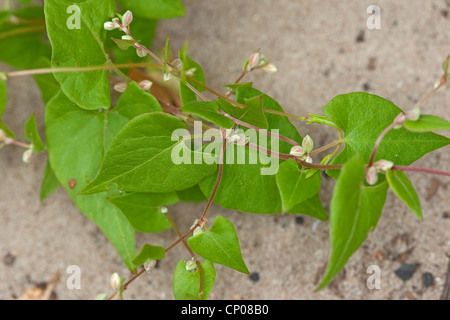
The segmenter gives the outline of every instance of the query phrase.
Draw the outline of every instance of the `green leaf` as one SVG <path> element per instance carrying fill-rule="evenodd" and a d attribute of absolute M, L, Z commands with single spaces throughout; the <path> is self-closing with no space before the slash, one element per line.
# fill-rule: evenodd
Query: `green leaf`
<path fill-rule="evenodd" d="M 122 50 L 126 50 L 133 46 L 136 41 L 132 40 L 125 39 L 121 39 L 111 38 L 118 47 Z"/>
<path fill-rule="evenodd" d="M 100 227 L 115 247 L 127 266 L 132 270 L 136 268 L 132 262 L 135 256 L 135 250 L 134 229 L 119 209 L 106 200 L 106 193 L 86 196 L 80 196 L 79 192 L 86 183 L 95 176 L 99 169 L 105 154 L 110 146 L 112 139 L 117 133 L 130 119 L 121 114 L 120 110 L 111 110 L 100 112 L 81 109 L 60 92 L 47 104 L 45 121 L 47 142 L 50 162 L 57 178 L 67 191 L 75 203 L 83 213 Z M 153 108 L 149 106 L 146 112 L 152 112 Z"/>
<path fill-rule="evenodd" d="M 375 95 L 359 92 L 336 96 L 324 109 L 325 114 L 345 133 L 344 141 L 345 143 L 345 148 L 331 163 L 344 163 L 354 155 L 358 153 L 362 155 L 365 162 L 368 163 L 376 140 L 382 131 L 392 123 L 396 116 L 403 111 L 397 107 L 391 102 Z M 391 130 L 383 139 L 378 149 L 375 161 L 382 159 L 388 160 L 393 162 L 397 165 L 409 165 L 427 153 L 447 145 L 450 143 L 450 139 L 433 133 L 413 133 L 403 128 L 395 130 Z M 326 172 L 334 178 L 339 174 L 338 170 L 330 171 Z"/>
<path fill-rule="evenodd" d="M 165 250 L 163 247 L 150 245 L 151 244 L 145 244 L 139 253 L 133 261 L 133 264 L 137 265 L 141 265 L 145 263 L 148 259 L 156 260 L 160 260 L 164 258 L 165 254 Z"/>
<path fill-rule="evenodd" d="M 121 196 L 108 198 L 108 200 L 118 207 L 126 217 L 132 226 L 138 231 L 148 233 L 157 233 L 171 228 L 171 224 L 166 217 L 161 211 L 159 207 L 163 205 L 170 205 L 176 203 L 178 200 L 176 193 L 163 193 L 159 194 L 141 193 L 134 193 Z"/>
<path fill-rule="evenodd" d="M 241 83 L 237 83 L 227 84 L 223 86 L 232 89 L 234 91 L 236 91 L 241 88 L 252 87 L 254 83 L 250 82 Z"/>
<path fill-rule="evenodd" d="M 167 19 L 171 18 L 180 17 L 185 14 L 185 10 L 181 1 L 179 0 L 119 0 L 120 4 L 127 9 L 131 10 L 135 15 L 147 18 L 154 19 Z"/>
<path fill-rule="evenodd" d="M 7 92 L 6 81 L 2 80 L 0 80 L 0 120 L 6 108 L 7 96 Z"/>
<path fill-rule="evenodd" d="M 33 144 L 34 150 L 38 153 L 42 152 L 45 148 L 45 147 L 39 135 L 36 124 L 36 120 L 34 114 L 26 121 L 25 126 L 25 138 Z"/>
<path fill-rule="evenodd" d="M 60 185 L 59 181 L 55 175 L 53 170 L 50 165 L 50 161 L 47 161 L 46 167 L 44 173 L 43 179 L 42 179 L 40 195 L 40 200 L 41 202 L 55 191 L 57 190 Z"/>
<path fill-rule="evenodd" d="M 149 112 L 149 110 L 154 111 L 163 111 L 160 105 L 154 96 L 142 90 L 136 82 L 133 81 L 128 84 L 127 88 L 123 94 L 119 98 L 115 107 L 116 111 L 130 119 L 131 119 L 141 114 Z"/>
<path fill-rule="evenodd" d="M 4 124 L 2 120 L 0 120 L 0 129 L 1 129 L 7 134 L 5 135 L 11 138 L 15 139 L 16 136 L 15 136 L 14 132 L 13 132 Z"/>
<path fill-rule="evenodd" d="M 216 263 L 224 265 L 243 273 L 249 273 L 242 256 L 237 235 L 234 227 L 232 223 L 224 217 L 219 216 L 215 218 L 212 228 L 188 239 L 188 244 L 191 249 L 202 257 Z"/>
<path fill-rule="evenodd" d="M 14 23 L 9 21 L 4 21 L 0 26 L 0 48 L 4 48 L 0 52 L 0 60 L 13 67 L 23 69 L 29 69 L 34 68 L 36 59 L 43 57 L 50 57 L 51 49 L 49 45 L 42 40 L 45 29 L 45 25 L 43 20 L 39 21 Z"/>
<path fill-rule="evenodd" d="M 180 201 L 191 202 L 202 202 L 208 200 L 202 192 L 199 186 L 197 185 L 194 186 L 190 188 L 178 191 L 177 192 L 178 197 Z"/>
<path fill-rule="evenodd" d="M 327 221 L 328 217 L 326 210 L 324 209 L 320 198 L 318 194 L 317 194 L 312 197 L 294 206 L 294 207 L 287 211 L 287 213 L 292 214 L 305 214 L 313 217 L 322 221 Z"/>
<path fill-rule="evenodd" d="M 42 6 L 30 6 L 26 7 L 23 7 L 16 10 L 13 13 L 14 16 L 20 19 L 27 20 L 44 19 L 44 11 Z M 32 1 L 27 1 L 30 2 Z"/>
<path fill-rule="evenodd" d="M 211 122 L 219 126 L 220 127 L 229 129 L 233 127 L 234 122 L 230 119 L 221 114 L 218 109 L 218 105 L 216 101 L 198 101 L 192 102 L 187 104 L 182 107 L 182 111 L 184 112 L 198 115 Z"/>
<path fill-rule="evenodd" d="M 278 168 L 278 164 L 283 162 L 277 158 L 265 156 L 264 154 L 258 154 L 255 150 L 247 148 L 244 149 L 245 164 L 240 164 L 237 162 L 238 156 L 238 146 L 228 145 L 225 157 L 226 160 L 228 153 L 232 147 L 234 155 L 234 162 L 229 161 L 225 161 L 223 168 L 223 175 L 216 194 L 214 198 L 214 202 L 226 208 L 251 213 L 282 213 L 282 208 L 281 199 L 275 177 Z M 269 129 L 279 129 L 279 134 L 301 143 L 302 140 L 297 130 L 286 117 L 273 114 L 267 114 L 266 117 L 269 125 Z M 281 107 L 275 100 L 255 89 L 250 87 L 239 88 L 236 95 L 238 102 L 242 102 L 246 98 L 258 97 L 262 95 L 262 108 L 278 111 L 283 111 Z M 200 182 L 199 186 L 204 194 L 208 197 L 211 195 L 213 189 L 218 175 L 214 174 Z M 276 151 L 283 153 L 289 153 L 292 146 L 288 143 L 274 139 L 280 143 Z M 256 139 L 261 146 L 261 139 L 267 140 L 267 149 L 272 149 L 270 138 L 260 134 Z M 253 164 L 249 160 L 250 158 L 258 160 Z M 256 144 L 255 140 L 250 141 Z"/>
<path fill-rule="evenodd" d="M 182 57 L 183 67 L 183 72 L 187 71 L 190 69 L 194 68 L 195 70 L 193 76 L 187 78 L 186 81 L 193 87 L 198 91 L 202 92 L 206 90 L 204 88 L 193 81 L 191 80 L 193 79 L 200 83 L 204 85 L 206 82 L 204 72 L 201 66 L 195 61 L 188 56 L 187 56 L 183 58 Z"/>
<path fill-rule="evenodd" d="M 78 3 L 75 7 L 68 8 L 69 4 L 65 1 L 57 0 L 48 0 L 44 4 L 48 37 L 52 46 L 52 67 L 56 68 L 67 67 L 88 67 L 105 65 L 110 59 L 105 52 L 101 34 L 104 22 L 114 15 L 116 10 L 115 1 L 111 0 L 88 0 Z M 61 86 L 62 90 L 68 98 L 81 107 L 88 110 L 105 109 L 109 108 L 111 103 L 110 88 L 106 70 L 98 70 L 86 72 L 67 72 L 55 73 L 54 76 Z"/>
<path fill-rule="evenodd" d="M 189 103 L 197 101 L 197 96 L 187 85 L 182 82 L 180 82 L 179 85 L 180 85 L 179 90 L 180 94 L 180 98 L 183 106 L 188 104 Z"/>
<path fill-rule="evenodd" d="M 417 121 L 406 120 L 404 123 L 404 127 L 408 130 L 414 132 L 429 132 L 437 130 L 450 130 L 450 122 L 442 118 L 432 115 L 421 115 Z"/>
<path fill-rule="evenodd" d="M 247 123 L 255 126 L 261 129 L 268 129 L 269 125 L 262 109 L 262 96 L 258 96 L 247 99 L 248 98 L 243 99 L 245 106 L 245 108 L 240 108 L 222 99 L 218 98 L 219 108 L 226 113 L 237 119 Z"/>
<path fill-rule="evenodd" d="M 324 276 L 318 290 L 322 289 L 329 284 L 334 277 L 344 266 L 350 257 L 362 244 L 366 239 L 368 234 L 375 228 L 381 214 L 386 198 L 388 185 L 384 182 L 374 187 L 367 187 L 363 184 L 365 172 L 365 166 L 363 158 L 359 155 L 355 155 L 344 165 L 338 178 L 334 189 L 330 207 L 330 245 L 331 249 L 328 265 Z"/>
<path fill-rule="evenodd" d="M 214 266 L 210 261 L 206 260 L 205 259 L 201 265 L 203 274 L 203 294 L 199 296 L 200 284 L 200 273 L 198 269 L 193 270 L 195 271 L 186 270 L 186 263 L 182 259 L 177 265 L 174 272 L 173 281 L 173 292 L 176 300 L 206 300 L 211 292 L 215 279 L 216 274 Z"/>
<path fill-rule="evenodd" d="M 400 200 L 402 200 L 414 213 L 421 221 L 423 218 L 419 196 L 417 194 L 412 184 L 404 172 L 400 171 L 387 170 L 386 175 L 387 180 L 389 185 Z"/>
<path fill-rule="evenodd" d="M 315 174 L 309 178 L 305 178 L 309 170 L 301 170 L 295 160 L 289 159 L 281 164 L 276 177 L 276 181 L 279 188 L 282 201 L 283 211 L 286 212 L 293 208 L 296 205 L 312 197 L 318 193 L 320 189 L 320 185 L 321 181 L 320 174 Z"/>
<path fill-rule="evenodd" d="M 153 113 L 139 116 L 128 123 L 115 138 L 105 158 L 97 177 L 93 180 L 82 190 L 82 194 L 90 194 L 98 192 L 107 191 L 109 183 L 117 183 L 119 188 L 129 192 L 168 192 L 186 189 L 193 186 L 216 170 L 216 164 L 208 164 L 203 161 L 203 154 L 199 152 L 193 152 L 185 147 L 183 139 L 174 142 L 172 135 L 176 129 L 185 130 L 185 125 L 178 118 L 162 113 Z M 181 151 L 188 157 L 185 163 L 183 159 L 176 160 L 171 156 L 178 157 Z M 195 161 L 202 162 L 196 165 Z"/>

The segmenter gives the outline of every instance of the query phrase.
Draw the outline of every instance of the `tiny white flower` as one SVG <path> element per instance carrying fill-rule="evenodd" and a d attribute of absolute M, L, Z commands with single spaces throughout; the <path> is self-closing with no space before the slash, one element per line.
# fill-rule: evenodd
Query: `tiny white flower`
<path fill-rule="evenodd" d="M 110 283 L 111 287 L 115 290 L 120 290 L 122 285 L 122 281 L 118 273 L 113 273 L 110 278 Z"/>
<path fill-rule="evenodd" d="M 306 135 L 303 140 L 302 142 L 302 146 L 308 154 L 312 151 L 314 147 L 314 143 L 312 139 L 309 135 Z"/>
<path fill-rule="evenodd" d="M 247 71 L 251 71 L 253 68 L 257 67 L 260 61 L 260 55 L 259 53 L 255 53 L 251 55 L 248 60 Z"/>
<path fill-rule="evenodd" d="M 122 93 L 127 89 L 127 84 L 123 82 L 121 82 L 116 84 L 115 83 L 114 87 L 113 87 L 115 91 Z"/>
<path fill-rule="evenodd" d="M 197 265 L 195 261 L 191 260 L 190 260 L 186 262 L 186 270 L 188 271 L 195 270 L 197 267 Z"/>
<path fill-rule="evenodd" d="M 133 19 L 133 15 L 131 11 L 129 10 L 127 10 L 122 17 L 122 23 L 123 27 L 127 27 L 132 21 Z"/>
<path fill-rule="evenodd" d="M 302 157 L 306 152 L 304 148 L 300 146 L 295 146 L 291 148 L 290 155 L 292 155 L 298 157 Z"/>
<path fill-rule="evenodd" d="M 22 161 L 25 163 L 30 163 L 32 155 L 33 155 L 33 149 L 31 148 L 29 149 L 28 149 L 23 153 L 22 157 Z"/>
<path fill-rule="evenodd" d="M 272 63 L 270 63 L 263 67 L 263 69 L 264 71 L 270 74 L 276 73 L 278 70 L 276 66 Z"/>
<path fill-rule="evenodd" d="M 116 28 L 116 24 L 114 22 L 108 21 L 104 23 L 104 29 L 110 31 L 115 29 Z"/>
<path fill-rule="evenodd" d="M 366 179 L 368 183 L 368 184 L 373 185 L 377 184 L 378 178 L 377 168 L 373 166 L 369 168 L 366 173 Z"/>
<path fill-rule="evenodd" d="M 145 91 L 149 90 L 151 88 L 152 84 L 152 82 L 148 80 L 144 80 L 140 82 L 138 83 L 140 84 L 138 84 L 140 88 L 141 88 Z"/>

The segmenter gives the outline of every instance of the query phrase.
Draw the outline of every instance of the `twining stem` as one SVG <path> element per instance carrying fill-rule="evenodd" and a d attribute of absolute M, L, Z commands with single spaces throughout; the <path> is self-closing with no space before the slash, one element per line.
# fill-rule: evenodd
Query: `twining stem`
<path fill-rule="evenodd" d="M 14 71 L 6 73 L 7 78 L 19 77 L 21 76 L 32 75 L 53 73 L 72 72 L 82 72 L 102 70 L 111 70 L 119 68 L 144 67 L 151 67 L 163 69 L 165 68 L 161 65 L 150 62 L 141 62 L 139 63 L 113 64 L 104 65 L 100 66 L 82 67 L 73 67 L 49 68 L 45 68 L 25 70 Z"/>
<path fill-rule="evenodd" d="M 431 97 L 440 89 L 446 85 L 446 79 L 445 75 L 441 77 L 441 78 L 438 85 L 426 95 L 417 102 L 411 109 L 414 109 L 418 107 L 428 100 Z"/>
<path fill-rule="evenodd" d="M 384 137 L 390 130 L 394 128 L 396 124 L 392 123 L 380 134 L 375 143 L 370 159 L 368 166 L 371 167 L 373 163 L 379 146 L 381 142 Z"/>
<path fill-rule="evenodd" d="M 326 145 L 314 150 L 310 152 L 310 155 L 313 155 L 318 154 L 327 150 L 335 146 L 337 146 L 339 147 L 345 140 L 341 138 L 339 139 L 334 141 Z"/>
<path fill-rule="evenodd" d="M 445 176 L 449 176 L 450 178 L 450 172 L 440 171 L 441 170 L 436 170 L 425 168 L 420 168 L 408 166 L 393 166 L 390 170 L 405 171 L 420 172 Z"/>

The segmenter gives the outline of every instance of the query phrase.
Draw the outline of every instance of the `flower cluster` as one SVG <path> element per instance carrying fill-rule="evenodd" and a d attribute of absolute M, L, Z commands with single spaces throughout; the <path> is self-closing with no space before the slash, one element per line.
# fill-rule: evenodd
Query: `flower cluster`
<path fill-rule="evenodd" d="M 268 73 L 274 73 L 278 71 L 277 67 L 272 63 L 270 63 L 264 55 L 258 52 L 256 52 L 249 57 L 244 64 L 243 70 L 247 72 L 253 71 L 254 70 L 261 69 L 267 72 Z"/>
<path fill-rule="evenodd" d="M 308 163 L 312 163 L 313 162 L 311 156 L 310 158 L 310 154 L 314 147 L 314 143 L 312 139 L 309 135 L 306 135 L 302 142 L 302 146 L 295 146 L 291 149 L 290 154 L 298 158 L 299 160 L 304 161 Z"/>

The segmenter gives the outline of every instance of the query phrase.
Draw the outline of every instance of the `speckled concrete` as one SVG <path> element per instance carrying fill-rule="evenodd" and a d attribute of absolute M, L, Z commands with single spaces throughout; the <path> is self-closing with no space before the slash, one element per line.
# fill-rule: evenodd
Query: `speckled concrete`
<path fill-rule="evenodd" d="M 190 42 L 190 55 L 203 66 L 209 85 L 220 90 L 222 84 L 232 82 L 239 74 L 243 60 L 258 48 L 278 66 L 279 72 L 273 75 L 255 73 L 246 78 L 258 88 L 278 100 L 288 112 L 302 115 L 308 112 L 321 113 L 321 108 L 337 94 L 363 90 L 385 97 L 403 108 L 408 108 L 429 91 L 440 76 L 442 61 L 450 51 L 450 1 L 440 0 L 377 1 L 382 11 L 382 30 L 368 30 L 366 26 L 366 9 L 373 1 L 226 0 L 185 0 L 187 17 L 160 22 L 154 47 L 161 47 L 167 34 L 175 48 L 179 48 L 187 38 Z M 217 265 L 217 277 L 210 299 L 438 299 L 443 289 L 447 260 L 444 253 L 450 253 L 449 179 L 421 174 L 408 174 L 417 187 L 423 206 L 424 220 L 420 221 L 398 200 L 390 193 L 378 227 L 328 288 L 315 294 L 314 289 L 326 264 L 328 252 L 328 222 L 314 225 L 315 219 L 304 217 L 304 224 L 297 224 L 294 216 L 254 215 L 241 213 L 212 206 L 210 221 L 219 214 L 227 217 L 235 224 L 246 263 L 250 271 L 259 273 L 259 281 L 253 282 L 250 277 Z M 0 300 L 16 297 L 37 283 L 49 281 L 56 271 L 62 275 L 55 289 L 58 299 L 91 299 L 99 292 L 109 292 L 109 275 L 114 271 L 128 278 L 129 274 L 112 246 L 95 225 L 78 211 L 62 188 L 43 202 L 39 203 L 39 189 L 47 155 L 38 155 L 29 166 L 21 162 L 21 150 L 12 146 L 0 150 Z M 32 112 L 36 114 L 40 132 L 44 132 L 44 110 L 37 88 L 30 77 L 8 81 L 8 108 L 3 119 L 23 138 L 21 127 Z M 179 260 L 190 258 L 184 248 L 180 247 L 170 252 L 153 273 L 144 276 L 131 285 L 124 297 L 130 299 L 172 299 L 171 286 L 173 269 Z M 203 208 L 203 204 L 176 204 L 170 211 L 180 228 L 188 228 Z M 450 92 L 449 88 L 435 95 L 423 108 L 428 112 L 449 118 L 448 111 Z M 421 159 L 415 164 L 450 171 L 450 158 L 447 147 Z M 332 130 L 296 123 L 302 135 L 308 133 L 320 144 L 326 143 L 335 137 Z M 165 246 L 172 242 L 175 235 L 171 231 L 158 235 L 138 235 L 137 242 L 139 247 L 146 242 Z M 66 285 L 68 265 L 77 265 L 82 269 L 81 290 L 69 290 Z M 380 291 L 366 288 L 367 266 L 377 264 L 382 272 Z M 404 282 L 393 273 L 403 262 L 419 265 L 412 278 Z M 427 289 L 422 286 L 423 272 L 432 272 L 436 283 Z M 325 178 L 321 196 L 327 202 L 334 183 Z"/>

